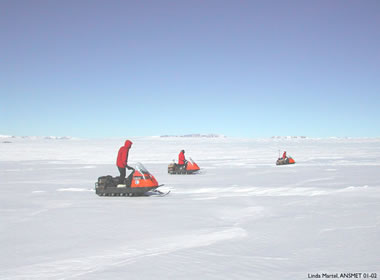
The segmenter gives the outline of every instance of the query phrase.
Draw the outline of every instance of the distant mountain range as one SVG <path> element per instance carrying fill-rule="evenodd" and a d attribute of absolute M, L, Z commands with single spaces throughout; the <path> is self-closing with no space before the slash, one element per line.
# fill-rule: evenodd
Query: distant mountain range
<path fill-rule="evenodd" d="M 225 138 L 226 136 L 218 134 L 188 134 L 184 135 L 162 135 L 159 137 L 180 137 L 197 138 Z"/>
<path fill-rule="evenodd" d="M 277 139 L 300 139 L 298 138 L 305 139 L 309 137 L 305 136 L 273 136 L 270 138 Z"/>
<path fill-rule="evenodd" d="M 60 140 L 69 140 L 74 139 L 74 137 L 66 136 L 18 136 L 4 135 L 0 135 L 0 139 L 6 140 L 17 139 L 30 139 L 34 140 L 39 139 L 43 139 Z"/>

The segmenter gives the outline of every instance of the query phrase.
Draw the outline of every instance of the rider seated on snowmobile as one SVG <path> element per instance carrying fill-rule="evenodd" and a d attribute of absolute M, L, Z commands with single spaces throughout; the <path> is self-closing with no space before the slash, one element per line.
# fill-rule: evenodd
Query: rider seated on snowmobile
<path fill-rule="evenodd" d="M 185 151 L 183 150 L 181 150 L 178 157 L 178 163 L 177 165 L 179 168 L 186 167 L 188 161 L 185 158 Z"/>
<path fill-rule="evenodd" d="M 286 151 L 284 151 L 282 158 L 283 159 L 285 160 L 287 158 Z"/>
<path fill-rule="evenodd" d="M 278 160 L 283 162 L 287 164 L 288 162 L 289 164 L 289 157 L 288 159 L 286 151 L 284 151 L 282 157 L 278 159 Z"/>

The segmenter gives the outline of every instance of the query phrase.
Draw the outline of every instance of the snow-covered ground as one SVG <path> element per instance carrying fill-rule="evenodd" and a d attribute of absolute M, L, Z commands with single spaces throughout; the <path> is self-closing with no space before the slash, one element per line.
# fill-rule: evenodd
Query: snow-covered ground
<path fill-rule="evenodd" d="M 119 175 L 115 165 L 116 152 L 126 139 L 90 140 L 63 138 L 12 138 L 3 136 L 0 142 L 0 279 L 235 279 L 306 279 L 317 273 L 376 273 L 380 279 L 380 139 L 257 139 L 154 137 L 131 138 L 134 143 L 129 155 L 131 163 L 142 162 L 170 194 L 165 197 L 98 197 L 94 192 L 94 183 L 100 175 Z M 178 154 L 181 149 L 186 149 L 186 157 L 191 157 L 203 168 L 200 175 L 167 175 L 167 166 Z M 279 151 L 286 150 L 297 162 L 291 166 L 275 166 Z"/>

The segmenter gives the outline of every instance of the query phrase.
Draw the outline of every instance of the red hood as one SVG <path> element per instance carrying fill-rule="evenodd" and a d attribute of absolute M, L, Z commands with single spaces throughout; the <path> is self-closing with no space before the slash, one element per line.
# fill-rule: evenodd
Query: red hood
<path fill-rule="evenodd" d="M 124 147 L 129 148 L 130 148 L 133 143 L 129 140 L 126 140 L 124 146 Z"/>

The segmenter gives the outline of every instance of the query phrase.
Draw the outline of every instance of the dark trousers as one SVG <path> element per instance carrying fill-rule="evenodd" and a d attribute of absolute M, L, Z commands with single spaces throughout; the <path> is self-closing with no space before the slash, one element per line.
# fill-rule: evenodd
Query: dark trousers
<path fill-rule="evenodd" d="M 185 164 L 177 164 L 178 168 L 182 168 L 182 167 L 186 168 L 187 166 L 188 161 L 187 160 L 183 163 Z"/>
<path fill-rule="evenodd" d="M 119 179 L 118 184 L 126 184 L 127 186 L 127 187 L 131 185 L 132 181 L 133 173 L 135 172 L 130 172 L 132 173 L 128 176 L 127 180 L 125 180 L 126 174 L 126 168 L 122 168 L 118 167 L 119 173 L 120 171 L 120 175 Z"/>
<path fill-rule="evenodd" d="M 118 169 L 120 173 L 120 175 L 119 179 L 118 184 L 124 184 L 124 182 L 126 175 L 126 168 L 124 168 L 118 167 Z"/>

